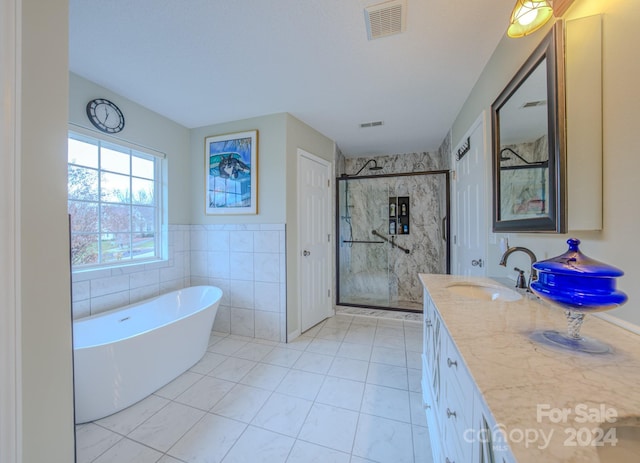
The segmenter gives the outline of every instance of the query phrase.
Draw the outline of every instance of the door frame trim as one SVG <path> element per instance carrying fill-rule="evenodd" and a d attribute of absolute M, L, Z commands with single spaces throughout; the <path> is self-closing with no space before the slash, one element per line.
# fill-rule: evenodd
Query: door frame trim
<path fill-rule="evenodd" d="M 312 161 L 320 164 L 326 169 L 329 182 L 326 192 L 327 198 L 327 214 L 328 232 L 331 238 L 327 243 L 326 249 L 327 267 L 327 285 L 330 290 L 332 289 L 332 271 L 333 265 L 332 256 L 333 236 L 331 232 L 332 228 L 332 206 L 334 201 L 332 196 L 333 176 L 333 166 L 332 162 L 328 161 L 301 148 L 297 148 L 297 154 L 296 158 L 297 168 L 297 196 L 298 200 L 297 205 L 298 209 L 297 213 L 298 221 L 297 239 L 298 247 L 297 251 L 298 267 L 300 271 L 302 264 L 301 230 L 300 221 L 300 210 L 302 203 L 300 200 L 301 196 L 302 185 L 300 172 L 301 170 L 301 164 L 300 159 L 304 157 Z M 300 303 L 302 292 L 302 285 L 299 285 L 298 294 L 298 325 L 295 334 L 298 335 L 302 334 L 302 307 Z M 332 298 L 327 296 L 327 317 L 332 316 L 335 312 L 331 302 Z M 298 337 L 293 335 L 291 338 Z"/>

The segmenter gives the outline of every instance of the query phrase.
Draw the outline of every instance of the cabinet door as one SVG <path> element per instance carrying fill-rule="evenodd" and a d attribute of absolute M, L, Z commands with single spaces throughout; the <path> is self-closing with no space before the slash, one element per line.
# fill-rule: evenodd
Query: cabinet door
<path fill-rule="evenodd" d="M 436 342 L 434 336 L 436 326 L 439 326 L 439 321 L 435 307 L 426 289 L 423 293 L 423 341 L 422 364 L 422 386 L 423 406 L 425 411 L 431 444 L 432 453 L 434 462 L 444 462 L 443 449 L 443 442 L 440 432 L 440 422 L 441 418 L 439 406 L 435 399 L 434 381 L 437 377 L 436 385 L 440 383 L 439 378 L 439 356 L 437 352 L 440 348 L 439 342 Z"/>
<path fill-rule="evenodd" d="M 474 431 L 474 442 L 473 461 L 479 463 L 515 463 L 515 460 L 505 440 L 496 427 L 492 417 L 484 412 L 482 401 L 476 397 L 476 405 L 475 410 L 479 415 L 475 422 L 477 426 Z"/>
<path fill-rule="evenodd" d="M 432 359 L 431 360 L 430 354 L 432 347 L 433 321 L 434 307 L 428 293 L 424 289 L 423 294 L 423 347 L 423 356 L 426 369 L 429 377 L 433 368 L 430 363 Z"/>
<path fill-rule="evenodd" d="M 431 361 L 429 362 L 432 368 L 431 377 L 431 386 L 433 394 L 433 398 L 437 407 L 440 407 L 441 403 L 442 389 L 441 366 L 442 358 L 442 334 L 443 328 L 442 323 L 438 315 L 434 312 L 433 317 L 432 336 L 430 350 Z"/>
<path fill-rule="evenodd" d="M 432 398 L 437 405 L 440 403 L 441 389 L 440 368 L 441 356 L 441 341 L 442 323 L 432 302 L 426 290 L 424 293 L 424 314 L 423 341 L 424 373 L 426 377 L 427 386 L 431 389 Z"/>
<path fill-rule="evenodd" d="M 443 345 L 442 358 L 441 374 L 444 391 L 443 407 L 443 420 L 448 428 L 447 433 L 447 444 L 451 449 L 452 454 L 456 453 L 458 457 L 456 461 L 472 462 L 472 443 L 465 432 L 473 427 L 474 421 L 474 408 L 475 388 L 461 356 L 451 338 L 447 335 L 442 341 Z"/>

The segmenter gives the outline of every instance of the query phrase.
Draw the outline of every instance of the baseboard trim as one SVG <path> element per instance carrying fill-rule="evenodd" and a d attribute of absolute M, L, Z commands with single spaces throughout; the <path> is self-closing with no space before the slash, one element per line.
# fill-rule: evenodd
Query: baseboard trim
<path fill-rule="evenodd" d="M 287 334 L 287 339 L 286 341 L 287 343 L 292 341 L 301 335 L 301 334 L 300 330 L 295 330 L 294 332 L 290 333 Z"/>

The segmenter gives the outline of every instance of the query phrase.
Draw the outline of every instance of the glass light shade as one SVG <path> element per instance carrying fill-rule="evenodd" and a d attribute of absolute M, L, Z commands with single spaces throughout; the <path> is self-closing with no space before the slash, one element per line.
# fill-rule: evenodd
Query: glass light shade
<path fill-rule="evenodd" d="M 541 28 L 553 16 L 553 9 L 548 0 L 517 0 L 517 1 L 512 13 L 509 27 L 507 33 L 508 37 L 516 38 L 523 37 Z"/>

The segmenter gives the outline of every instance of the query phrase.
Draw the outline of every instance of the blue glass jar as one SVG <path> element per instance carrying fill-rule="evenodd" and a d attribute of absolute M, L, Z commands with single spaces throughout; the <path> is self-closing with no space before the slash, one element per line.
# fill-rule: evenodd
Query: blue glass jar
<path fill-rule="evenodd" d="M 624 275 L 621 270 L 590 258 L 581 253 L 578 247 L 580 241 L 572 238 L 567 241 L 569 248 L 564 254 L 550 259 L 534 263 L 533 267 L 538 271 L 538 280 L 531 283 L 531 290 L 540 297 L 563 307 L 567 321 L 567 332 L 563 333 L 553 330 L 548 330 L 534 334 L 534 339 L 562 348 L 590 354 L 607 354 L 612 350 L 607 344 L 581 335 L 580 331 L 586 313 L 609 310 L 617 307 L 626 301 L 627 297 L 623 292 L 616 289 L 616 278 Z"/>
<path fill-rule="evenodd" d="M 583 254 L 579 249 L 580 240 L 571 238 L 566 242 L 570 245 L 568 251 L 561 255 L 547 260 L 537 262 L 532 265 L 538 272 L 538 280 L 530 284 L 533 292 L 542 298 L 556 303 L 569 310 L 583 312 L 598 312 L 612 309 L 624 303 L 627 299 L 626 294 L 616 289 L 616 278 L 624 275 L 621 270 L 593 259 Z"/>

